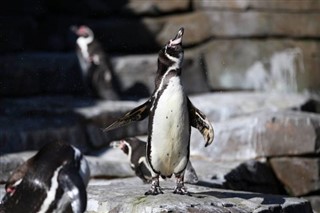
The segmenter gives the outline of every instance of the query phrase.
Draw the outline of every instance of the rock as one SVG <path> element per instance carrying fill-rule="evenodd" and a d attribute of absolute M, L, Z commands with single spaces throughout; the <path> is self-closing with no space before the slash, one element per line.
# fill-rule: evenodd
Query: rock
<path fill-rule="evenodd" d="M 312 196 L 308 196 L 303 198 L 306 199 L 310 202 L 312 207 L 315 213 L 316 212 L 320 212 L 320 197 L 319 195 L 316 195 Z"/>
<path fill-rule="evenodd" d="M 159 15 L 169 13 L 177 12 L 188 11 L 190 6 L 190 2 L 189 0 L 185 1 L 178 0 L 168 1 L 157 0 L 149 1 L 133 0 L 129 0 L 127 4 L 124 7 L 125 11 L 136 14 L 137 15 Z"/>
<path fill-rule="evenodd" d="M 287 0 L 264 0 L 260 1 L 242 0 L 217 0 L 213 1 L 209 0 L 193 0 L 193 4 L 196 9 L 201 10 L 207 9 L 218 10 L 222 9 L 227 10 L 236 10 L 234 9 L 243 10 L 251 9 L 256 10 L 273 10 L 277 12 L 280 11 L 296 11 L 303 12 L 316 11 L 320 10 L 320 2 L 313 0 L 307 0 L 291 2 L 289 4 Z"/>
<path fill-rule="evenodd" d="M 301 157 L 281 157 L 277 158 L 271 158 L 270 161 L 272 167 L 276 175 L 285 187 L 288 193 L 294 196 L 298 196 L 305 195 L 316 192 L 320 191 L 320 158 L 318 157 L 311 158 Z"/>
<path fill-rule="evenodd" d="M 271 91 L 291 92 L 304 91 L 319 91 L 319 86 L 320 76 L 316 71 L 320 63 L 319 59 L 313 56 L 319 54 L 318 42 L 309 41 L 280 40 L 272 39 L 263 40 L 255 39 L 241 39 L 227 40 L 220 39 L 212 41 L 203 47 L 204 60 L 207 71 L 208 80 L 211 88 L 216 90 L 223 89 L 231 90 L 240 89 L 249 89 Z M 237 56 L 241 53 L 241 57 Z"/>
<path fill-rule="evenodd" d="M 290 111 L 280 111 L 276 112 L 270 111 L 265 111 L 260 113 L 254 114 L 244 117 L 240 117 L 217 123 L 212 123 L 215 130 L 215 138 L 212 145 L 204 148 L 202 135 L 194 130 L 191 135 L 191 154 L 202 156 L 215 160 L 246 160 L 261 157 L 270 157 L 288 155 L 319 154 L 319 142 L 317 139 L 319 136 L 320 116 L 316 114 Z M 301 147 L 301 141 L 305 144 Z"/>
<path fill-rule="evenodd" d="M 317 101 L 313 101 L 308 95 L 304 95 L 292 93 L 288 94 L 275 93 L 257 92 L 216 92 L 190 96 L 190 100 L 195 104 L 195 106 L 205 113 L 209 120 L 210 120 L 215 126 L 216 122 L 225 121 L 231 118 L 246 116 L 257 112 L 270 111 L 276 111 L 288 109 L 293 110 L 315 112 L 318 105 L 319 105 Z"/>
<path fill-rule="evenodd" d="M 254 160 L 250 160 L 243 163 L 233 169 L 228 173 L 224 175 L 225 180 L 224 187 L 235 190 L 242 190 L 262 193 L 271 194 L 284 194 L 284 190 L 281 184 L 275 175 L 272 169 L 265 158 L 264 159 Z"/>
<path fill-rule="evenodd" d="M 306 37 L 317 38 L 320 31 L 320 26 L 309 24 L 313 21 L 320 20 L 320 15 L 316 13 L 311 14 L 309 13 L 271 13 L 263 11 L 248 11 L 244 12 L 232 11 L 206 11 L 207 21 L 211 30 L 211 36 L 237 37 L 277 36 L 298 37 Z"/>
<path fill-rule="evenodd" d="M 245 192 L 217 189 L 192 185 L 187 186 L 193 196 L 186 196 L 176 195 L 172 193 L 175 184 L 171 181 L 161 182 L 164 190 L 164 194 L 155 196 L 144 196 L 144 192 L 149 189 L 150 185 L 143 185 L 137 178 L 118 181 L 112 181 L 107 184 L 88 185 L 88 204 L 87 211 L 91 213 L 106 212 L 233 212 L 240 213 L 253 212 L 257 213 L 268 212 L 279 212 L 281 211 L 290 213 L 299 212 L 311 213 L 312 210 L 309 202 L 303 199 L 251 193 Z"/>

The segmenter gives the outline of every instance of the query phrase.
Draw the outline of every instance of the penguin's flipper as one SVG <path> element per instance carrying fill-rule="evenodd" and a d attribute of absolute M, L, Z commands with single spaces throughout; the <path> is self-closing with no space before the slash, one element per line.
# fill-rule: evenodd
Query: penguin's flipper
<path fill-rule="evenodd" d="M 190 121 L 191 126 L 192 126 L 198 129 L 202 134 L 206 142 L 205 147 L 206 147 L 211 144 L 214 138 L 214 131 L 212 126 L 210 122 L 204 114 L 192 104 L 189 98 L 187 98 L 188 100 L 188 106 Z"/>
<path fill-rule="evenodd" d="M 104 129 L 104 131 L 108 131 L 114 129 L 124 126 L 130 123 L 135 121 L 139 121 L 145 119 L 149 114 L 149 113 L 151 106 L 151 99 L 149 99 L 149 100 L 139 106 L 128 112 L 123 116 Z"/>
<path fill-rule="evenodd" d="M 77 170 L 72 168 L 65 168 L 60 172 L 59 177 L 59 182 L 62 186 L 65 192 L 67 192 L 67 193 L 71 200 L 71 204 L 72 210 L 75 213 L 82 213 L 86 210 L 87 200 L 86 188 L 80 175 L 79 175 Z"/>

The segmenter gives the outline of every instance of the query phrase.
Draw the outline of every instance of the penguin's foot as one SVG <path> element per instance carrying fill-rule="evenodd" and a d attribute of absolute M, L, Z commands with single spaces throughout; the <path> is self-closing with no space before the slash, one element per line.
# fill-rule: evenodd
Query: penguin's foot
<path fill-rule="evenodd" d="M 187 195 L 191 196 L 191 194 L 189 193 L 184 185 L 183 176 L 176 176 L 176 186 L 173 192 L 174 194 Z"/>
<path fill-rule="evenodd" d="M 157 178 L 152 178 L 152 182 L 151 187 L 145 194 L 146 195 L 154 195 L 163 194 L 163 190 L 162 192 L 160 185 L 159 187 L 159 177 L 155 177 Z"/>
<path fill-rule="evenodd" d="M 187 191 L 186 187 L 182 186 L 184 187 L 175 187 L 174 191 L 172 192 L 175 194 L 186 195 L 191 196 L 191 194 Z"/>

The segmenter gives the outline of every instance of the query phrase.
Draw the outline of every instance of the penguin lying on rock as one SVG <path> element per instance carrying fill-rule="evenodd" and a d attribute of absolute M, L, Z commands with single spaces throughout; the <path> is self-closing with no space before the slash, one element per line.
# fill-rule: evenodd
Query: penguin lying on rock
<path fill-rule="evenodd" d="M 151 175 L 152 170 L 146 161 L 146 147 L 147 143 L 135 137 L 128 137 L 130 138 L 126 138 L 119 141 L 115 141 L 110 144 L 113 148 L 119 148 L 128 156 L 132 170 L 136 172 L 134 173 L 145 183 L 150 183 L 152 178 Z M 193 183 L 193 184 L 198 182 L 198 178 L 196 173 L 190 161 L 189 162 L 186 169 L 185 178 L 185 182 L 188 183 Z"/>
<path fill-rule="evenodd" d="M 39 150 L 38 153 L 16 169 L 9 178 L 5 186 L 6 193 L 3 198 L 0 204 L 0 212 L 3 213 L 23 212 L 34 213 L 63 212 L 83 213 L 86 209 L 87 199 L 86 187 L 88 183 L 90 175 L 88 164 L 86 160 L 78 149 L 70 145 L 60 142 L 49 143 Z"/>
<path fill-rule="evenodd" d="M 103 99 L 112 100 L 116 100 L 120 99 L 121 88 L 120 87 L 120 83 L 117 77 L 114 72 L 113 67 L 109 58 L 103 49 L 100 43 L 95 39 L 93 31 L 87 26 L 82 25 L 78 27 L 76 26 L 72 26 L 71 29 L 78 37 L 76 42 L 77 44 L 76 52 L 82 72 L 84 82 L 87 87 L 92 95 Z"/>
<path fill-rule="evenodd" d="M 130 111 L 110 125 L 104 130 L 107 131 L 123 126 L 134 121 L 139 121 L 149 117 L 148 128 L 148 136 L 146 154 L 146 158 L 151 170 L 152 181 L 151 188 L 144 194 L 149 195 L 155 195 L 163 193 L 159 185 L 159 176 L 166 177 L 171 177 L 174 173 L 176 180 L 176 186 L 173 193 L 184 194 L 189 194 L 184 185 L 184 173 L 189 161 L 190 147 L 190 140 L 191 126 L 197 128 L 202 134 L 206 142 L 205 146 L 211 144 L 214 136 L 214 132 L 211 124 L 203 113 L 193 105 L 185 93 L 180 79 L 183 57 L 182 38 L 185 30 L 181 28 L 175 37 L 171 40 L 159 51 L 158 64 L 158 68 L 155 80 L 155 90 L 150 98 L 143 104 Z"/>

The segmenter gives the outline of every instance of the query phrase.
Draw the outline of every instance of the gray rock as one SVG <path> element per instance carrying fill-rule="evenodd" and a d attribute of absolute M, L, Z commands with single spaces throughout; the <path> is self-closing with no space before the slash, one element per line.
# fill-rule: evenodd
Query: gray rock
<path fill-rule="evenodd" d="M 119 181 L 114 181 L 104 184 L 89 185 L 88 190 L 88 203 L 87 212 L 93 213 L 100 212 L 230 212 L 245 213 L 253 212 L 257 213 L 268 212 L 277 212 L 281 211 L 288 212 L 313 212 L 309 202 L 303 199 L 277 196 L 235 191 L 217 189 L 192 185 L 186 185 L 193 196 L 186 196 L 176 195 L 172 193 L 174 186 L 174 182 L 170 181 L 164 181 L 160 183 L 164 190 L 164 194 L 155 196 L 144 196 L 144 192 L 148 190 L 150 186 L 141 184 L 136 178 Z"/>
<path fill-rule="evenodd" d="M 320 116 L 316 114 L 290 111 L 265 111 L 263 112 L 244 117 L 240 117 L 222 122 L 213 124 L 215 131 L 215 138 L 213 144 L 205 149 L 201 134 L 194 130 L 191 136 L 191 154 L 196 155 L 204 156 L 210 159 L 219 160 L 246 160 L 258 157 L 267 157 L 288 155 L 319 154 L 319 142 L 317 139 L 319 135 Z M 301 141 L 305 143 L 301 147 Z"/>
<path fill-rule="evenodd" d="M 216 39 L 203 46 L 203 51 L 209 84 L 212 89 L 249 89 L 271 91 L 291 92 L 304 91 L 319 91 L 319 86 L 320 76 L 316 71 L 320 61 L 313 56 L 319 54 L 318 42 L 314 41 L 296 41 L 288 39 L 281 40 L 273 39 L 262 40 L 258 39 L 236 39 L 232 40 Z M 240 53 L 241 57 L 238 57 Z"/>
<path fill-rule="evenodd" d="M 320 173 L 319 175 L 320 167 L 320 158 L 318 157 L 311 158 L 299 157 L 281 157 L 279 158 L 271 158 L 270 161 L 272 167 L 276 175 L 285 187 L 288 193 L 294 196 L 298 196 L 305 195 L 317 192 L 320 190 Z"/>
<path fill-rule="evenodd" d="M 314 38 L 318 37 L 320 31 L 320 27 L 316 25 L 310 25 L 313 21 L 320 20 L 320 15 L 316 13 L 271 13 L 264 11 L 248 11 L 244 12 L 232 11 L 206 11 L 207 19 L 212 36 L 237 37 L 275 36 L 300 37 L 309 37 Z M 301 26 L 303 26 L 303 30 L 301 30 Z"/>
<path fill-rule="evenodd" d="M 159 0 L 151 1 L 131 0 L 129 0 L 127 4 L 124 6 L 124 10 L 128 12 L 133 13 L 139 15 L 160 15 L 165 13 L 169 13 L 185 11 L 189 10 L 190 3 L 189 0 L 185 1 L 178 0 L 166 1 Z"/>
<path fill-rule="evenodd" d="M 316 195 L 312 196 L 307 196 L 303 198 L 306 199 L 310 202 L 313 209 L 315 213 L 316 213 L 320 212 L 320 197 L 319 195 Z"/>
<path fill-rule="evenodd" d="M 251 9 L 255 10 L 255 9 L 259 10 L 264 9 L 262 10 L 287 11 L 296 11 L 303 12 L 316 11 L 320 10 L 320 4 L 318 1 L 310 0 L 297 1 L 288 3 L 288 0 L 264 0 L 260 1 L 242 0 L 227 0 L 229 1 L 221 0 L 217 0 L 213 1 L 209 0 L 193 0 L 193 4 L 196 9 L 205 10 L 211 9 L 214 10 L 218 10 L 222 9 L 227 10 L 244 10 Z"/>

